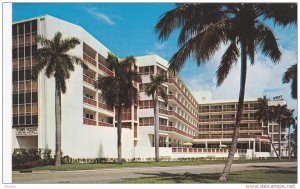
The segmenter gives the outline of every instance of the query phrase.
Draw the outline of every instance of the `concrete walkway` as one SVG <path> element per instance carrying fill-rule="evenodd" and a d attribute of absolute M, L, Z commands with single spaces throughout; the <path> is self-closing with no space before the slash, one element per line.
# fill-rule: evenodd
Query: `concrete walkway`
<path fill-rule="evenodd" d="M 89 170 L 67 171 L 35 171 L 31 173 L 25 173 L 13 172 L 12 178 L 14 183 L 80 183 L 109 183 L 120 180 L 128 178 L 153 177 L 162 174 L 182 174 L 187 173 L 192 174 L 215 173 L 221 173 L 224 167 L 224 164 L 213 164 L 211 165 L 189 166 L 167 167 L 151 167 L 137 168 L 105 169 Z M 297 162 L 272 162 L 268 163 L 256 163 L 234 164 L 233 165 L 231 170 L 234 171 L 251 170 L 260 169 L 285 168 L 290 167 L 297 167 Z"/>

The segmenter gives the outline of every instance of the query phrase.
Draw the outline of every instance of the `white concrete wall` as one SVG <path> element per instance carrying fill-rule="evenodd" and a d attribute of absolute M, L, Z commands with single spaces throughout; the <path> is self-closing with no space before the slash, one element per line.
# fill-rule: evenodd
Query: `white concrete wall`
<path fill-rule="evenodd" d="M 75 71 L 71 73 L 71 77 L 67 82 L 67 92 L 62 95 L 62 147 L 63 155 L 68 155 L 73 158 L 98 158 L 102 157 L 117 158 L 117 135 L 116 128 L 91 126 L 83 125 L 83 70 L 80 66 L 76 66 Z M 39 148 L 50 148 L 54 153 L 55 149 L 55 93 L 54 95 L 55 87 L 54 78 L 49 79 L 45 78 L 44 74 L 41 74 L 39 82 L 39 108 L 40 112 L 39 133 Z M 47 38 L 52 38 L 54 34 L 58 31 L 62 32 L 63 38 L 70 37 L 76 37 L 81 40 L 81 44 L 74 49 L 70 51 L 70 54 L 82 57 L 83 51 L 83 41 L 94 48 L 105 57 L 107 56 L 108 49 L 80 27 L 62 20 L 46 15 L 45 34 Z M 123 157 L 126 158 L 133 158 L 133 131 L 126 129 L 122 129 Z"/>

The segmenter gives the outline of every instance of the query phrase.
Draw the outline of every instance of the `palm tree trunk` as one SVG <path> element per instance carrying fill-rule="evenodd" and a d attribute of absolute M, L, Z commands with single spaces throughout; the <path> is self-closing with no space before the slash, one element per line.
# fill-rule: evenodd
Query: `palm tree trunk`
<path fill-rule="evenodd" d="M 245 88 L 246 81 L 247 65 L 247 58 L 245 44 L 243 40 L 243 39 L 240 40 L 241 48 L 241 74 L 240 89 L 238 107 L 236 117 L 236 125 L 234 129 L 232 141 L 232 144 L 229 150 L 228 158 L 224 168 L 223 173 L 219 179 L 221 181 L 226 182 L 228 179 L 228 177 L 231 167 L 234 157 L 238 140 L 239 133 L 240 127 L 240 122 L 242 117 L 244 100 Z"/>
<path fill-rule="evenodd" d="M 158 116 L 159 111 L 159 107 L 158 102 L 157 95 L 155 95 L 154 104 L 155 108 L 154 106 L 154 113 L 155 121 L 154 126 L 155 142 L 155 156 L 156 162 L 158 165 L 159 161 L 159 114 Z"/>
<path fill-rule="evenodd" d="M 122 164 L 122 144 L 121 140 L 122 141 L 121 137 L 122 125 L 122 108 L 120 105 L 117 109 L 118 113 L 117 128 L 117 139 L 118 155 L 118 163 L 121 164 Z"/>
<path fill-rule="evenodd" d="M 289 128 L 288 133 L 289 131 L 288 136 L 288 158 L 291 159 L 291 148 L 290 150 L 291 146 L 291 126 L 289 126 Z"/>
<path fill-rule="evenodd" d="M 57 79 L 55 78 L 56 85 L 55 86 L 55 113 L 56 129 L 55 138 L 56 142 L 55 155 L 55 166 L 61 166 L 61 93 L 58 87 L 59 85 Z"/>
<path fill-rule="evenodd" d="M 281 160 L 281 120 L 279 123 L 279 160 Z"/>

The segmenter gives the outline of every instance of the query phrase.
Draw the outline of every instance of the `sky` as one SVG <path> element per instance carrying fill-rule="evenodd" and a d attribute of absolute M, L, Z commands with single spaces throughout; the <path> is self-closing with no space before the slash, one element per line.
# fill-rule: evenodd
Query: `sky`
<path fill-rule="evenodd" d="M 131 55 L 136 56 L 151 54 L 156 54 L 168 60 L 176 53 L 179 47 L 177 45 L 178 31 L 174 32 L 167 41 L 159 41 L 158 36 L 154 29 L 156 24 L 164 13 L 176 7 L 175 4 L 167 3 L 13 3 L 13 21 L 18 21 L 47 14 L 54 16 L 81 26 L 112 51 L 116 55 L 121 58 Z M 265 22 L 274 32 L 278 42 L 282 55 L 280 63 L 275 65 L 271 60 L 260 54 L 258 49 L 254 65 L 248 67 L 247 74 L 245 98 L 256 98 L 265 95 L 271 99 L 275 96 L 282 95 L 287 101 L 289 107 L 296 110 L 297 106 L 297 101 L 292 99 L 290 95 L 290 84 L 282 84 L 281 79 L 283 74 L 289 67 L 297 62 L 297 26 L 290 26 L 285 28 L 276 26 L 270 21 Z M 183 69 L 181 70 L 180 75 L 189 89 L 193 92 L 207 90 L 211 90 L 214 100 L 229 99 L 237 99 L 239 94 L 240 68 L 239 60 L 235 65 L 230 72 L 227 78 L 220 87 L 216 87 L 216 83 L 215 74 L 226 47 L 224 44 L 208 62 L 198 67 L 192 58 L 187 60 Z"/>

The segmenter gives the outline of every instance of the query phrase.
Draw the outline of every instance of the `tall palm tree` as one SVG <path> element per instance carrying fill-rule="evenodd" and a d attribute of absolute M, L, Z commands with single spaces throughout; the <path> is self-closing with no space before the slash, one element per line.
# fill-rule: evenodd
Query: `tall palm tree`
<path fill-rule="evenodd" d="M 135 64 L 136 60 L 133 56 L 129 56 L 122 60 L 120 60 L 113 54 L 109 53 L 106 60 L 109 65 L 109 69 L 113 70 L 115 74 L 114 76 L 110 76 L 100 77 L 98 79 L 94 84 L 95 88 L 101 90 L 103 98 L 104 98 L 108 106 L 113 107 L 117 110 L 117 137 L 118 159 L 118 163 L 122 164 L 122 141 L 121 137 L 122 125 L 122 109 L 130 108 L 134 104 L 138 103 L 138 91 L 136 86 L 134 86 L 134 82 L 141 82 L 141 78 L 139 74 L 131 67 Z"/>
<path fill-rule="evenodd" d="M 287 83 L 291 82 L 291 94 L 292 98 L 297 99 L 297 64 L 292 65 L 286 72 L 285 72 L 283 77 L 282 80 L 283 83 Z"/>
<path fill-rule="evenodd" d="M 167 93 L 164 89 L 164 88 L 163 84 L 168 81 L 166 77 L 162 75 L 158 75 L 156 76 L 150 75 L 150 78 L 151 82 L 146 86 L 146 90 L 145 91 L 148 96 L 152 96 L 152 100 L 154 101 L 154 115 L 155 119 L 154 125 L 155 145 L 155 155 L 156 163 L 159 163 L 159 97 L 160 95 L 166 104 L 167 102 Z"/>
<path fill-rule="evenodd" d="M 279 125 L 279 136 L 278 140 L 279 146 L 279 158 L 280 160 L 282 155 L 281 150 L 281 131 L 282 127 L 290 126 L 290 125 L 294 122 L 293 115 L 294 110 L 291 110 L 287 108 L 287 105 L 282 105 L 284 106 L 278 105 L 273 107 L 273 119 L 275 119 Z"/>
<path fill-rule="evenodd" d="M 281 53 L 278 47 L 277 41 L 272 31 L 263 21 L 267 20 L 271 20 L 280 25 L 285 26 L 291 23 L 297 24 L 297 4 L 256 4 L 250 3 L 218 4 L 211 4 L 207 3 L 201 4 L 194 3 L 194 4 L 185 3 L 183 4 L 176 4 L 176 8 L 165 13 L 155 27 L 159 35 L 159 39 L 166 40 L 174 30 L 181 29 L 178 40 L 178 44 L 180 48 L 173 56 L 170 61 L 170 70 L 179 71 L 183 66 L 187 58 L 193 55 L 196 61 L 197 65 L 202 65 L 213 56 L 222 44 L 228 44 L 228 48 L 223 55 L 217 73 L 217 86 L 220 86 L 224 81 L 233 65 L 237 62 L 238 58 L 241 57 L 241 75 L 239 99 L 236 117 L 236 126 L 233 133 L 232 144 L 230 148 L 228 158 L 222 174 L 220 178 L 221 181 L 227 181 L 233 160 L 237 144 L 241 119 L 243 110 L 244 99 L 247 68 L 247 59 L 249 58 L 252 65 L 254 64 L 256 50 L 260 49 L 263 54 L 271 59 L 275 63 L 280 61 Z"/>
<path fill-rule="evenodd" d="M 297 143 L 298 145 L 297 140 L 297 117 L 295 117 L 295 121 L 293 125 L 294 129 L 290 136 L 289 141 L 290 141 L 291 153 L 293 153 L 295 158 L 297 158 Z"/>
<path fill-rule="evenodd" d="M 269 99 L 268 100 L 266 96 L 261 97 L 263 98 L 259 98 L 257 99 L 258 103 L 258 109 L 254 114 L 254 118 L 255 116 L 258 121 L 258 122 L 263 123 L 261 124 L 268 123 L 274 121 L 272 114 L 272 107 L 270 107 L 268 103 Z M 277 152 L 271 137 L 268 131 L 269 126 L 263 126 L 263 128 L 267 134 L 271 145 L 278 159 L 279 159 L 279 155 Z"/>
<path fill-rule="evenodd" d="M 49 78 L 54 76 L 55 80 L 55 114 L 56 126 L 55 141 L 56 145 L 55 152 L 55 165 L 60 167 L 61 163 L 61 94 L 65 94 L 67 89 L 66 84 L 66 80 L 70 78 L 70 72 L 75 71 L 75 64 L 87 68 L 82 59 L 76 56 L 72 56 L 67 53 L 81 43 L 76 37 L 67 38 L 62 38 L 62 32 L 56 32 L 54 36 L 51 40 L 47 39 L 42 36 L 37 36 L 37 42 L 41 44 L 41 48 L 38 49 L 36 55 L 37 61 L 38 63 L 33 67 L 32 72 L 32 78 L 36 80 L 40 72 L 45 69 L 45 75 Z"/>

